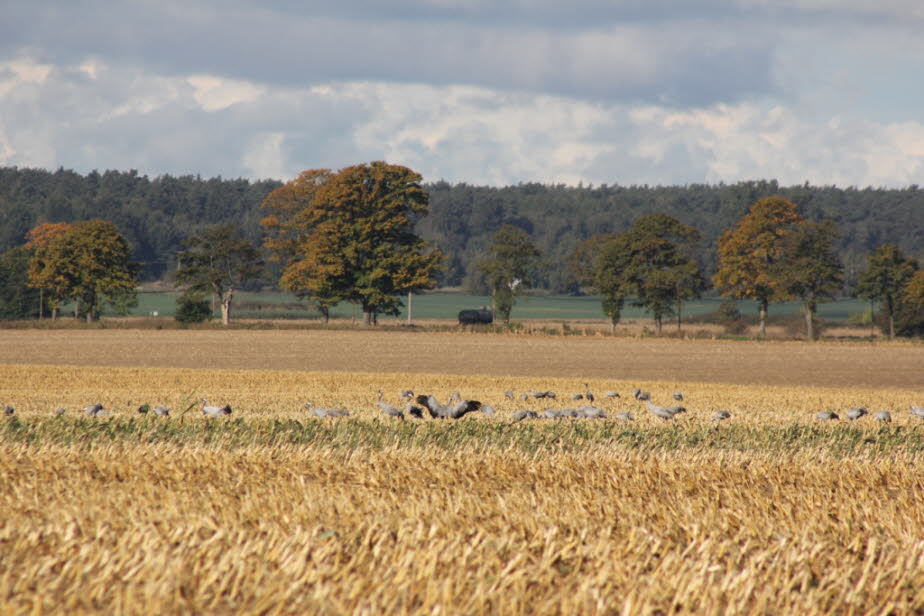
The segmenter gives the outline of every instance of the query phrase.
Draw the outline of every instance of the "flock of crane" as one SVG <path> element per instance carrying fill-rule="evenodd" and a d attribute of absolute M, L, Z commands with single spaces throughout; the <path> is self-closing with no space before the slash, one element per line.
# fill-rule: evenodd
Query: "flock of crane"
<path fill-rule="evenodd" d="M 496 413 L 493 407 L 480 401 L 463 399 L 459 392 L 454 392 L 445 405 L 432 395 L 416 395 L 410 390 L 402 391 L 401 398 L 405 401 L 402 409 L 384 401 L 384 391 L 379 389 L 376 404 L 385 416 L 403 421 L 408 417 L 421 420 L 427 415 L 435 419 L 460 419 L 470 413 L 479 412 L 491 418 Z M 542 411 L 523 409 L 515 411 L 512 416 L 514 422 L 530 419 L 607 418 L 605 410 L 593 405 L 596 397 L 584 383 L 584 393 L 573 394 L 570 399 L 575 402 L 585 401 L 583 405 L 566 408 L 548 408 Z M 669 421 L 688 410 L 682 405 L 661 406 L 652 402 L 650 393 L 636 388 L 632 394 L 636 401 L 643 404 L 654 417 Z M 305 407 L 311 415 L 319 419 L 329 419 L 349 416 L 350 412 L 346 409 L 317 407 L 310 401 L 305 403 Z M 558 396 L 553 391 L 533 391 L 523 392 L 517 397 L 513 391 L 506 391 L 504 398 L 508 400 L 556 400 Z M 209 404 L 208 399 L 202 398 L 201 414 L 207 418 L 217 418 L 232 414 L 231 405 L 218 406 Z M 151 413 L 158 417 L 170 418 L 170 409 L 162 405 L 152 406 L 146 403 L 136 408 L 139 414 Z M 101 403 L 84 406 L 80 411 L 89 416 L 100 417 L 109 415 Z M 865 407 L 853 407 L 846 412 L 847 420 L 856 421 L 869 414 Z M 841 419 L 834 411 L 826 410 L 816 413 L 815 418 L 820 421 L 833 421 Z M 889 410 L 880 410 L 873 416 L 877 422 L 889 423 L 893 420 Z M 731 419 L 731 413 L 725 409 L 713 412 L 711 420 L 717 422 Z M 924 419 L 924 406 L 910 405 L 910 412 L 915 418 Z M 619 412 L 614 415 L 615 419 L 623 421 L 635 421 L 631 412 Z M 5 416 L 13 416 L 16 409 L 8 404 L 4 409 Z M 619 398 L 620 394 L 613 391 L 606 391 L 604 398 Z M 673 397 L 675 402 L 682 402 L 684 398 L 682 392 L 674 392 Z M 54 411 L 54 416 L 62 416 L 67 412 L 65 408 L 59 408 Z M 192 409 L 196 403 L 192 403 L 184 412 Z"/>

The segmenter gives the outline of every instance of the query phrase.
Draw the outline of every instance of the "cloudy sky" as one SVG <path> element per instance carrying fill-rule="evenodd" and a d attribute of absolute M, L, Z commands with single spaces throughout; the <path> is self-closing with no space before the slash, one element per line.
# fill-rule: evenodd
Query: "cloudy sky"
<path fill-rule="evenodd" d="M 137 170 L 144 173 L 287 179 L 306 168 L 337 168 L 363 161 L 385 160 L 421 171 L 425 179 L 498 185 L 518 182 L 668 184 L 774 178 L 782 182 L 890 187 L 924 183 L 924 4 L 919 0 L 276 0 L 125 0 L 5 0 L 0 28 L 0 166 Z"/>

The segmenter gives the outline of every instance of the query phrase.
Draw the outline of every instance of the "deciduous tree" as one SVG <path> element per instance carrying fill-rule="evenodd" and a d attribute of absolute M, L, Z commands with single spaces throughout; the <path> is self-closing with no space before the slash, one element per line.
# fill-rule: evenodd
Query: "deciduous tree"
<path fill-rule="evenodd" d="M 30 279 L 40 288 L 52 289 L 57 297 L 74 299 L 80 302 L 80 307 L 89 322 L 98 318 L 104 304 L 108 303 L 120 309 L 125 309 L 134 303 L 138 266 L 131 259 L 131 250 L 127 241 L 112 222 L 97 219 L 74 223 L 70 229 L 53 235 L 46 243 L 35 248 L 33 254 L 33 265 L 30 269 Z"/>
<path fill-rule="evenodd" d="M 41 223 L 27 233 L 27 242 L 24 247 L 34 256 L 30 259 L 28 274 L 30 285 L 39 290 L 39 304 L 46 304 L 50 307 L 52 320 L 56 320 L 59 314 L 61 305 L 70 299 L 64 295 L 69 286 L 61 275 L 61 271 L 54 268 L 47 268 L 38 253 L 48 245 L 55 237 L 72 230 L 72 225 L 64 222 L 57 223 Z M 39 315 L 44 311 L 44 306 L 40 306 Z"/>
<path fill-rule="evenodd" d="M 690 255 L 690 248 L 700 240 L 700 234 L 695 228 L 685 225 L 675 218 L 662 214 L 640 217 L 631 228 L 605 245 L 597 265 L 597 287 L 604 295 L 604 310 L 612 319 L 618 319 L 624 298 L 635 295 L 635 304 L 645 308 L 652 314 L 659 336 L 662 329 L 663 317 L 678 314 L 678 327 L 683 302 L 699 296 L 705 284 L 700 267 Z"/>
<path fill-rule="evenodd" d="M 885 244 L 876 248 L 868 257 L 868 267 L 861 275 L 857 288 L 857 292 L 860 297 L 880 302 L 888 319 L 888 334 L 890 339 L 895 338 L 895 315 L 908 282 L 918 269 L 918 264 L 916 260 L 906 257 L 898 247 L 892 244 Z"/>
<path fill-rule="evenodd" d="M 408 292 L 433 288 L 443 253 L 432 248 L 414 233 L 414 222 L 428 212 L 428 196 L 421 186 L 421 176 L 406 167 L 374 162 L 348 167 L 332 174 L 326 171 L 307 172 L 282 189 L 275 191 L 264 205 L 270 212 L 276 212 L 277 219 L 263 224 L 269 231 L 269 246 L 285 264 L 280 284 L 298 295 L 317 301 L 323 312 L 343 299 L 361 305 L 366 325 L 372 324 L 379 313 L 397 315 L 402 305 L 400 296 Z"/>
<path fill-rule="evenodd" d="M 769 303 L 791 298 L 783 282 L 778 278 L 776 264 L 782 257 L 785 236 L 806 222 L 798 212 L 796 205 L 780 197 L 769 197 L 755 202 L 734 228 L 723 233 L 718 241 L 719 266 L 713 280 L 714 286 L 722 292 L 723 296 L 735 299 L 752 299 L 757 301 L 759 306 L 760 335 L 765 337 L 767 315 Z"/>
<path fill-rule="evenodd" d="M 831 221 L 819 223 L 806 222 L 800 225 L 783 239 L 783 256 L 774 265 L 772 274 L 775 279 L 780 281 L 786 293 L 801 300 L 806 323 L 806 338 L 813 341 L 816 335 L 814 324 L 818 303 L 833 299 L 843 286 L 842 266 L 834 251 L 834 243 L 837 237 L 837 229 Z"/>
<path fill-rule="evenodd" d="M 541 254 L 524 230 L 512 225 L 504 225 L 494 235 L 486 256 L 478 262 L 477 267 L 484 274 L 491 289 L 495 311 L 505 323 L 509 323 L 511 311 L 516 302 L 516 297 L 531 284 L 531 271 Z"/>
<path fill-rule="evenodd" d="M 178 253 L 180 264 L 176 273 L 176 281 L 178 285 L 187 285 L 189 291 L 214 293 L 221 305 L 222 323 L 227 326 L 230 322 L 233 298 L 235 293 L 245 282 L 258 278 L 263 272 L 263 263 L 258 250 L 231 225 L 219 225 L 207 229 L 200 234 L 187 241 L 187 249 Z"/>

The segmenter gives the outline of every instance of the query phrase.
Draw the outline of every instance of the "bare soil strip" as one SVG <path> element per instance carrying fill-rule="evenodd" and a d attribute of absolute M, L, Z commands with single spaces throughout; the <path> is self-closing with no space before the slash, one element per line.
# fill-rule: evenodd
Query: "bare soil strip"
<path fill-rule="evenodd" d="M 915 389 L 921 387 L 924 364 L 924 345 L 908 343 L 850 343 L 750 342 L 580 336 L 510 335 L 384 331 L 297 331 L 57 330 L 0 330 L 0 363 L 15 364 L 154 367 L 205 369 L 246 369 L 396 373 L 464 374 L 700 382 L 746 384 Z"/>

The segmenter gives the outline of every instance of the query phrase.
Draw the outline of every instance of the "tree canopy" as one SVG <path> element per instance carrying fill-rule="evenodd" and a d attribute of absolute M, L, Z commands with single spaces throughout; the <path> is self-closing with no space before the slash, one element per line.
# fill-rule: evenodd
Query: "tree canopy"
<path fill-rule="evenodd" d="M 678 314 L 678 325 L 683 302 L 700 296 L 705 284 L 700 267 L 690 255 L 690 247 L 700 241 L 701 236 L 697 230 L 668 215 L 655 214 L 639 218 L 632 228 L 604 244 L 596 264 L 595 286 L 603 295 L 603 309 L 615 326 L 626 297 L 634 296 L 636 305 L 646 308 L 653 316 L 657 331 L 660 335 L 663 317 Z"/>
<path fill-rule="evenodd" d="M 221 307 L 222 323 L 227 326 L 230 322 L 233 298 L 236 291 L 245 283 L 261 276 L 263 272 L 263 262 L 258 250 L 232 225 L 220 225 L 207 229 L 187 242 L 187 248 L 177 254 L 180 265 L 176 273 L 176 284 L 187 286 L 191 293 L 212 293 L 218 298 Z"/>
<path fill-rule="evenodd" d="M 271 214 L 263 219 L 267 235 L 265 243 L 284 264 L 280 283 L 282 287 L 318 303 L 323 308 L 343 300 L 360 304 L 366 324 L 373 324 L 377 314 L 398 314 L 402 303 L 398 295 L 434 287 L 443 254 L 416 235 L 413 224 L 428 212 L 428 194 L 420 185 L 421 176 L 406 167 L 379 162 L 346 167 L 334 174 L 323 170 L 305 172 L 288 184 L 270 194 L 263 207 Z"/>
<path fill-rule="evenodd" d="M 737 299 L 753 299 L 759 303 L 760 331 L 761 336 L 766 335 L 766 318 L 769 303 L 787 299 L 791 297 L 776 265 L 783 257 L 784 240 L 794 229 L 806 222 L 795 204 L 780 197 L 768 197 L 755 202 L 734 227 L 722 233 L 718 241 L 718 268 L 713 278 L 713 285 L 726 297 Z"/>
<path fill-rule="evenodd" d="M 479 261 L 477 267 L 484 276 L 491 290 L 495 311 L 505 323 L 509 323 L 512 309 L 516 302 L 517 295 L 530 286 L 533 268 L 541 254 L 524 230 L 512 225 L 505 225 L 494 234 L 486 256 Z"/>
<path fill-rule="evenodd" d="M 807 222 L 800 225 L 783 238 L 783 246 L 782 257 L 775 262 L 773 275 L 789 296 L 799 298 L 803 304 L 803 311 L 806 321 L 806 339 L 811 340 L 815 339 L 815 328 L 814 324 L 818 302 L 832 300 L 843 286 L 842 266 L 833 249 L 833 245 L 837 237 L 837 230 L 832 222 L 815 223 Z"/>
<path fill-rule="evenodd" d="M 888 333 L 890 340 L 895 337 L 895 314 L 898 308 L 906 287 L 911 278 L 918 269 L 918 264 L 916 260 L 905 257 L 901 249 L 893 244 L 883 244 L 868 255 L 868 268 L 861 274 L 857 288 L 858 296 L 875 301 L 881 302 L 885 313 L 888 319 Z"/>
<path fill-rule="evenodd" d="M 112 222 L 97 219 L 75 223 L 68 228 L 51 234 L 36 233 L 32 235 L 45 238 L 34 246 L 29 272 L 30 282 L 35 287 L 50 290 L 58 302 L 67 299 L 75 300 L 88 321 L 97 319 L 104 304 L 108 303 L 120 310 L 125 310 L 135 302 L 135 290 L 138 267 L 131 259 L 132 251 L 127 241 Z"/>

